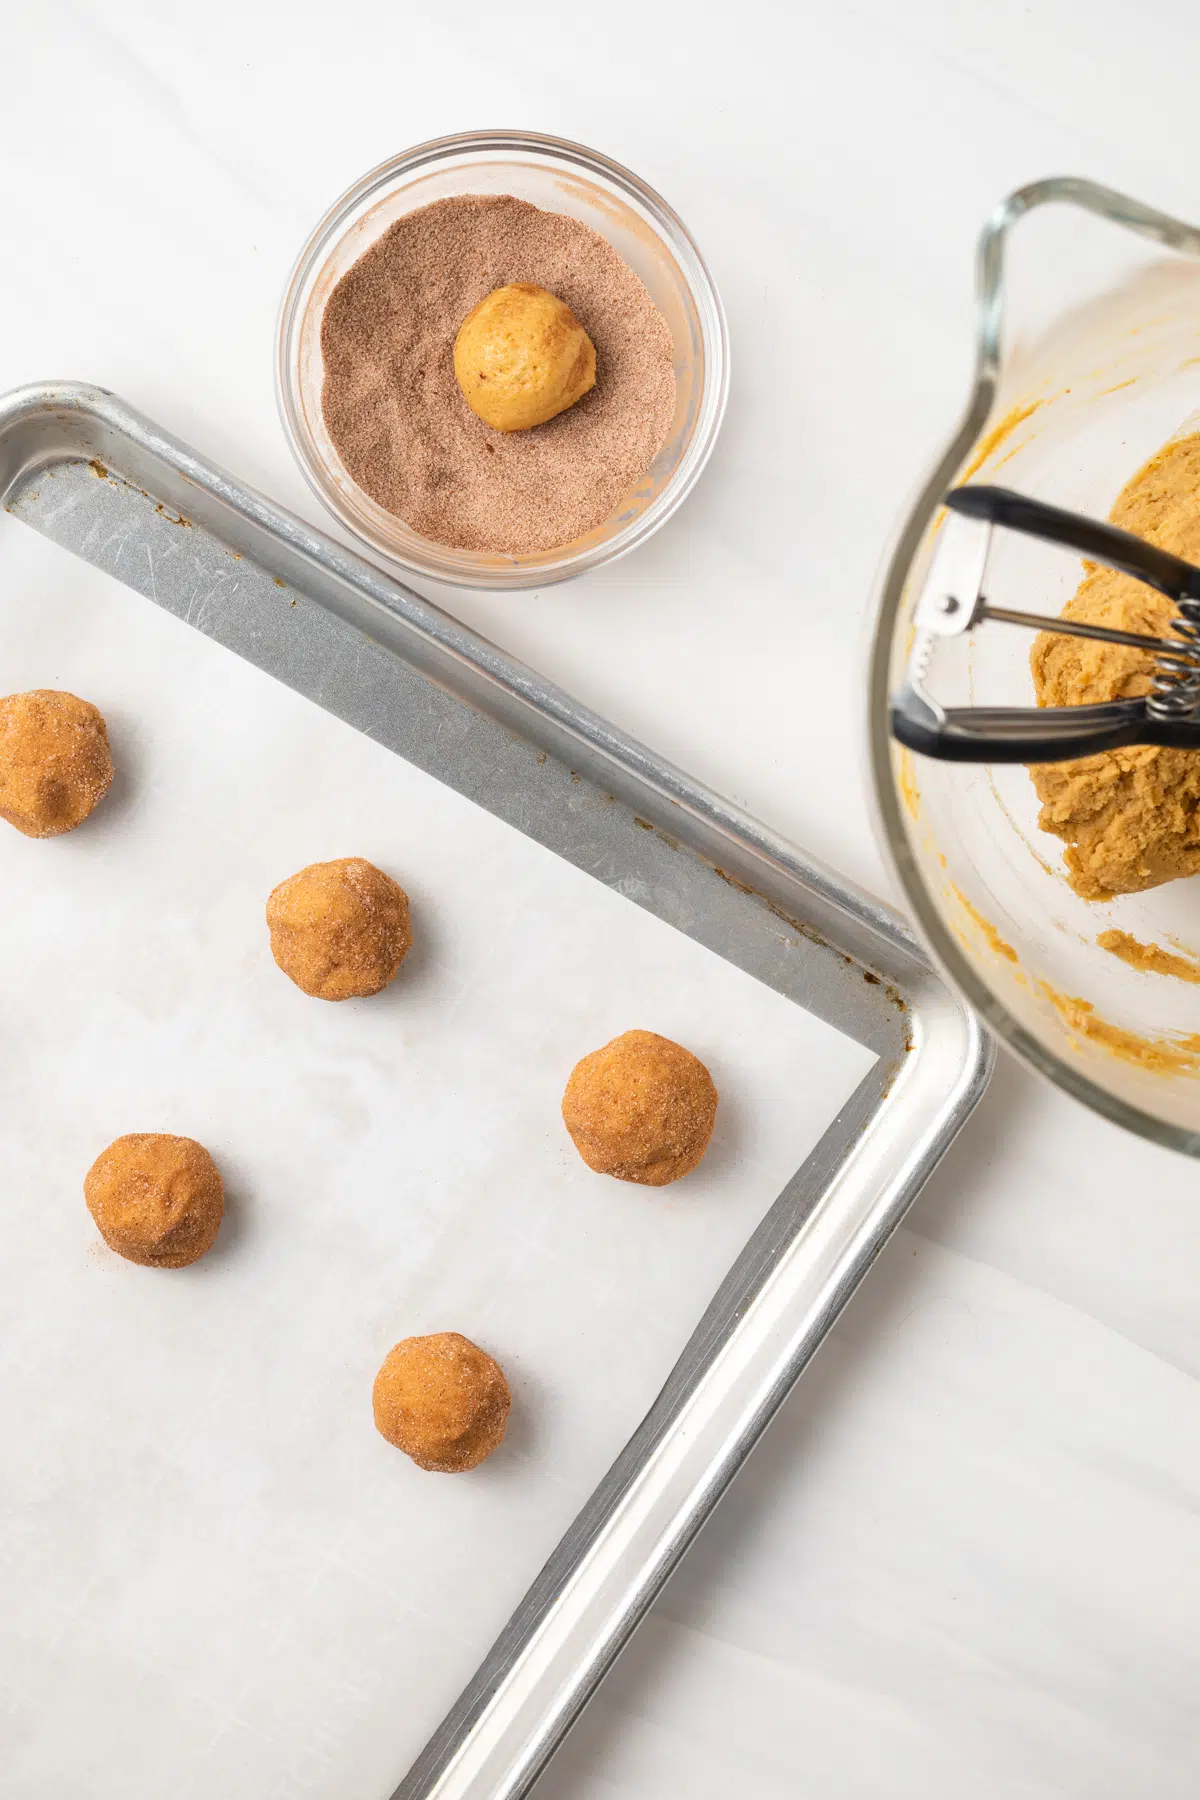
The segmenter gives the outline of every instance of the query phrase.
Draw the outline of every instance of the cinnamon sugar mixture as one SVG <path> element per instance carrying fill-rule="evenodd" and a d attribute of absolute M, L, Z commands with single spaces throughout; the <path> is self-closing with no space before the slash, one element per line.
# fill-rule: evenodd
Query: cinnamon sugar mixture
<path fill-rule="evenodd" d="M 667 437 L 676 405 L 670 330 L 641 281 L 602 236 L 568 216 L 544 211 L 510 196 L 467 195 L 441 200 L 399 219 L 344 275 L 329 297 L 322 321 L 323 417 L 339 455 L 352 478 L 376 503 L 431 540 L 456 548 L 520 555 L 560 547 L 600 525 L 633 490 Z M 543 425 L 509 434 L 492 430 L 474 415 L 458 389 L 453 366 L 453 343 L 464 317 L 491 290 L 515 282 L 538 284 L 565 301 L 589 333 L 597 353 L 597 385 L 582 400 Z"/>

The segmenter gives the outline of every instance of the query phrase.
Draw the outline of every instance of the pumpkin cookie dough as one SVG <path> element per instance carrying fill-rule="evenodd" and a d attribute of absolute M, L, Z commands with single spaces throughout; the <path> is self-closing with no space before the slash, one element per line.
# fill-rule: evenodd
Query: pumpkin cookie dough
<path fill-rule="evenodd" d="M 128 1260 L 145 1266 L 175 1268 L 194 1263 L 212 1247 L 224 1214 L 223 1181 L 209 1152 L 192 1139 L 168 1134 L 130 1134 L 118 1138 L 96 1159 L 85 1179 L 84 1190 L 87 1207 L 107 1244 Z"/>
<path fill-rule="evenodd" d="M 503 1441 L 510 1405 L 510 1392 L 503 1373 L 493 1358 L 458 1332 L 445 1332 L 402 1340 L 389 1353 L 377 1374 L 373 1390 L 374 1419 L 379 1432 L 423 1469 L 436 1472 L 466 1472 L 484 1461 Z"/>
<path fill-rule="evenodd" d="M 454 373 L 467 404 L 485 424 L 501 432 L 525 430 L 541 425 L 574 404 L 596 384 L 596 356 L 592 341 L 567 304 L 540 286 L 517 282 L 494 290 L 473 307 L 458 331 L 454 347 Z"/>
<path fill-rule="evenodd" d="M 37 690 L 0 698 L 0 817 L 29 837 L 46 838 L 64 834 L 84 822 L 108 790 L 114 774 L 104 718 L 95 706 L 66 691 Z"/>
<path fill-rule="evenodd" d="M 578 1152 L 591 1169 L 618 1179 L 653 1186 L 665 1185 L 691 1172 L 702 1160 L 714 1129 L 718 1095 L 707 1068 L 694 1055 L 673 1041 L 646 1030 L 631 1030 L 581 1060 L 570 1075 L 562 1103 L 562 1116 Z"/>
<path fill-rule="evenodd" d="M 374 995 L 390 984 L 413 943 L 407 894 L 393 879 L 359 856 L 310 865 L 277 886 L 268 899 L 266 913 L 272 953 L 278 966 L 308 995 L 331 1001 Z"/>
<path fill-rule="evenodd" d="M 1086 900 L 1100 901 L 1144 890 L 1200 871 L 1200 752 L 1153 746 L 1135 746 L 1079 760 L 1030 769 L 1042 807 L 1039 824 L 1067 844 L 1064 859 L 1071 887 Z M 1111 510 L 1110 521 L 1191 562 L 1200 564 L 1200 434 L 1172 441 L 1130 480 Z M 1035 640 L 1030 662 L 1039 704 L 1064 706 L 1146 695 L 1151 687 L 1152 656 L 1139 650 L 1044 633 Z M 1123 574 L 1099 567 L 1090 569 L 1062 616 L 1156 636 L 1167 635 L 1176 609 L 1166 597 Z"/>

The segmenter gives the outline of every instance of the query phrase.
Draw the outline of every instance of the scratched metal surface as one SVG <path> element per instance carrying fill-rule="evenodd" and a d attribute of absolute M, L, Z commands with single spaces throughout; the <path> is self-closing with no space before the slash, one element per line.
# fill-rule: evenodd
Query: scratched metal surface
<path fill-rule="evenodd" d="M 98 566 L 876 1052 L 874 1067 L 774 1204 L 722 1284 L 654 1406 L 564 1538 L 470 1684 L 397 1791 L 397 1800 L 518 1800 L 529 1788 L 718 1500 L 984 1089 L 992 1057 L 973 1020 L 936 978 L 904 925 L 883 908 L 416 595 L 231 477 L 102 390 L 49 383 L 0 400 L 0 492 L 8 511 Z"/>
<path fill-rule="evenodd" d="M 895 985 L 864 980 L 865 969 L 820 937 L 799 907 L 775 909 L 749 896 L 683 847 L 678 832 L 657 827 L 567 764 L 397 661 L 394 650 L 330 612 L 327 607 L 187 520 L 187 515 L 135 488 L 97 461 L 59 463 L 17 490 L 7 510 L 414 763 L 644 907 L 887 1057 L 903 1048 L 906 1029 Z"/>

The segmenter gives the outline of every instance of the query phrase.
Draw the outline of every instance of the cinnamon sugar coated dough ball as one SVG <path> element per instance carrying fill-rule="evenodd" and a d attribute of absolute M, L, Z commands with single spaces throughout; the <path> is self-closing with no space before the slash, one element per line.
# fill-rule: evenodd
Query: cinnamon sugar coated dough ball
<path fill-rule="evenodd" d="M 581 1060 L 570 1075 L 562 1103 L 563 1119 L 578 1151 L 591 1169 L 626 1181 L 655 1186 L 668 1184 L 692 1171 L 702 1161 L 714 1128 L 719 1096 L 706 1067 L 692 1053 L 667 1038 L 642 1030 L 631 1030 Z"/>
<path fill-rule="evenodd" d="M 374 1419 L 380 1433 L 426 1471 L 462 1472 L 476 1467 L 497 1448 L 504 1438 L 511 1397 L 505 1377 L 493 1358 L 456 1331 L 404 1339 L 389 1352 L 376 1377 L 373 1390 Z"/>
<path fill-rule="evenodd" d="M 66 691 L 37 690 L 0 698 L 0 816 L 27 836 L 43 838 L 64 834 L 84 822 L 108 790 L 114 774 L 104 718 L 95 706 Z"/>
<path fill-rule="evenodd" d="M 272 953 L 278 966 L 308 995 L 331 1001 L 374 995 L 390 984 L 413 943 L 407 894 L 393 879 L 363 858 L 353 857 L 310 865 L 277 886 L 268 899 L 266 910 Z"/>
<path fill-rule="evenodd" d="M 196 1261 L 212 1247 L 224 1214 L 223 1181 L 208 1151 L 191 1138 L 164 1134 L 130 1134 L 118 1138 L 95 1160 L 84 1181 L 85 1202 L 107 1244 L 128 1260 L 147 1266 L 177 1269 Z"/>
<path fill-rule="evenodd" d="M 519 282 L 493 290 L 471 310 L 458 331 L 454 347 L 454 373 L 468 405 L 485 424 L 503 433 L 536 428 L 573 405 L 596 384 L 596 356 L 592 341 L 568 305 L 542 287 Z"/>

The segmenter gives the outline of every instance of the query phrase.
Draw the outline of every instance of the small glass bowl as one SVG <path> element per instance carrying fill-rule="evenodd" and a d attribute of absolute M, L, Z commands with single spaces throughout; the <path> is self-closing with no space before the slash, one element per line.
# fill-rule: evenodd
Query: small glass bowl
<path fill-rule="evenodd" d="M 495 131 L 448 136 L 413 148 L 362 177 L 325 215 L 304 247 L 284 293 L 279 330 L 276 391 L 285 432 L 301 469 L 321 501 L 384 562 L 396 570 L 470 587 L 524 589 L 560 581 L 620 556 L 648 538 L 676 510 L 695 483 L 714 446 L 727 399 L 729 355 L 724 311 L 707 268 L 682 222 L 662 198 L 626 169 L 588 148 L 539 134 Z M 365 494 L 343 467 L 321 416 L 321 320 L 327 296 L 349 267 L 402 215 L 440 199 L 466 194 L 508 194 L 579 220 L 604 236 L 642 280 L 672 331 L 677 389 L 676 413 L 666 441 L 636 488 L 605 522 L 584 536 L 556 549 L 521 556 L 454 549 L 424 538 Z"/>

